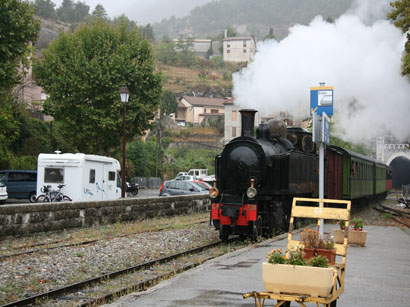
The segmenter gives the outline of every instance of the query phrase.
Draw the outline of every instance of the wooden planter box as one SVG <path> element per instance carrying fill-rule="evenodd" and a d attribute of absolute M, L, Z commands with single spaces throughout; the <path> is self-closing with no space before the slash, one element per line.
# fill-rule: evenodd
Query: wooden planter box
<path fill-rule="evenodd" d="M 324 257 L 328 259 L 328 264 L 331 265 L 335 264 L 336 256 L 336 249 L 331 250 L 325 249 L 316 249 L 317 255 L 319 255 Z"/>
<path fill-rule="evenodd" d="M 348 233 L 348 243 L 351 244 L 358 244 L 356 245 L 364 246 L 366 242 L 367 232 L 368 231 L 357 231 L 349 230 Z M 344 235 L 344 231 L 335 229 L 334 232 L 334 237 L 335 243 L 339 244 L 343 244 Z"/>
<path fill-rule="evenodd" d="M 334 240 L 336 244 L 343 244 L 344 242 L 344 231 L 340 229 L 334 229 Z"/>
<path fill-rule="evenodd" d="M 276 293 L 292 293 L 305 294 L 314 297 L 325 297 L 329 295 L 332 287 L 333 275 L 333 268 L 325 268 L 306 266 L 298 266 L 283 264 L 271 264 L 266 262 L 262 264 L 262 279 L 266 291 Z"/>
<path fill-rule="evenodd" d="M 351 244 L 356 244 L 361 246 L 365 246 L 367 234 L 367 231 L 355 231 L 349 230 L 348 233 L 348 243 Z"/>

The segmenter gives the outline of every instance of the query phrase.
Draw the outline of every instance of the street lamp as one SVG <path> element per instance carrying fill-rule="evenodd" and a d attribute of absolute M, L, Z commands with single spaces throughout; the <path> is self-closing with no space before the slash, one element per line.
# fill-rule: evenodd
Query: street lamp
<path fill-rule="evenodd" d="M 129 95 L 129 91 L 126 85 L 125 85 L 120 88 L 120 94 L 121 100 L 123 104 L 123 129 L 122 160 L 122 186 L 121 197 L 124 198 L 125 196 L 125 189 L 126 191 L 125 184 L 125 177 L 126 167 L 125 163 L 126 159 L 126 128 L 125 130 L 126 124 L 126 104 L 128 101 Z"/>

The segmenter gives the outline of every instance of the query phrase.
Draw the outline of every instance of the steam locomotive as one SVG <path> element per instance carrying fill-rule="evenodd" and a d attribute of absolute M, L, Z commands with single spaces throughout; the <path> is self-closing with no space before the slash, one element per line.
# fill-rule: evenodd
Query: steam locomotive
<path fill-rule="evenodd" d="M 240 110 L 242 121 L 241 136 L 233 139 L 226 145 L 221 153 L 216 156 L 215 165 L 216 178 L 210 193 L 212 204 L 211 217 L 214 226 L 219 230 L 221 240 L 227 240 L 229 236 L 234 234 L 254 240 L 260 236 L 268 236 L 287 230 L 289 224 L 291 205 L 293 197 L 318 197 L 318 156 L 310 133 L 300 128 L 287 128 L 282 121 L 273 120 L 260 124 L 256 130 L 256 138 L 254 132 L 254 122 L 256 110 Z M 389 186 L 388 180 L 389 168 L 384 164 L 369 158 L 337 146 L 328 146 L 326 153 L 325 190 L 325 197 L 337 199 L 357 199 L 364 198 L 385 197 Z"/>

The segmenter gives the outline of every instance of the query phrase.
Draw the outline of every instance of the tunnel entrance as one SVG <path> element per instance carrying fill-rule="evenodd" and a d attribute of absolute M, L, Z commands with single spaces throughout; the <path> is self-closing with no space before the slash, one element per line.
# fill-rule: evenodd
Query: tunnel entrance
<path fill-rule="evenodd" d="M 406 185 L 410 184 L 410 161 L 408 158 L 404 157 L 396 157 L 390 164 L 391 169 L 392 167 L 392 182 L 393 188 L 397 188 L 401 189 L 402 185 Z"/>

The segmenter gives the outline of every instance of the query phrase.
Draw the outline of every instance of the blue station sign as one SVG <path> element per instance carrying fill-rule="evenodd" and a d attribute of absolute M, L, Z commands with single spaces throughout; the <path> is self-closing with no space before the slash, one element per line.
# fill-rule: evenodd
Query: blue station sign
<path fill-rule="evenodd" d="M 310 103 L 311 101 L 310 110 L 310 114 L 311 116 L 314 112 L 320 116 L 324 113 L 329 116 L 333 114 L 333 86 L 322 86 L 320 87 L 310 87 Z"/>

